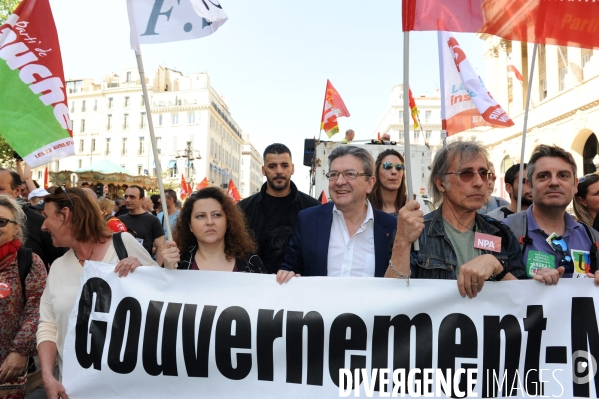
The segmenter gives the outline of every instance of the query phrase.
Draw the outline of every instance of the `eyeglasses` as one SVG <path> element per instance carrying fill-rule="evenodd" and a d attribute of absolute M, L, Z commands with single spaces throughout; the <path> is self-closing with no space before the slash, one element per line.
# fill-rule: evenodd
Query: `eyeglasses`
<path fill-rule="evenodd" d="M 471 181 L 474 177 L 475 174 L 479 174 L 481 179 L 483 182 L 487 182 L 488 180 L 494 174 L 487 170 L 483 170 L 478 172 L 475 172 L 471 170 L 461 170 L 463 171 L 454 172 L 450 172 L 444 173 L 444 175 L 451 174 L 455 174 L 460 176 L 460 178 L 463 182 L 467 182 Z"/>
<path fill-rule="evenodd" d="M 394 165 L 392 162 L 384 162 L 382 165 L 383 169 L 389 170 L 390 168 L 391 170 Z M 399 164 L 395 164 L 396 171 L 400 171 L 405 169 L 405 165 L 401 164 L 397 163 Z"/>
<path fill-rule="evenodd" d="M 559 262 L 559 266 L 565 266 L 565 273 L 574 273 L 574 266 L 573 261 L 571 257 L 567 252 L 568 248 L 567 244 L 565 240 L 562 236 L 552 237 L 550 244 L 553 250 L 557 252 L 561 252 L 564 256 Z"/>
<path fill-rule="evenodd" d="M 63 191 L 70 202 L 71 203 L 71 207 L 74 208 L 74 204 L 71 198 L 68 193 L 66 188 L 64 184 L 63 184 L 60 186 Z"/>
<path fill-rule="evenodd" d="M 588 174 L 580 178 L 579 179 L 579 184 L 584 182 L 592 176 L 595 174 Z"/>
<path fill-rule="evenodd" d="M 364 173 L 360 173 L 354 170 L 348 170 L 341 172 L 335 171 L 331 171 L 326 174 L 326 178 L 331 181 L 336 181 L 339 177 L 341 174 L 347 180 L 353 180 L 357 179 L 358 176 L 369 176 L 368 174 Z"/>
<path fill-rule="evenodd" d="M 0 228 L 6 227 L 6 226 L 9 222 L 15 224 L 19 225 L 18 224 L 17 222 L 9 219 L 0 217 Z"/>

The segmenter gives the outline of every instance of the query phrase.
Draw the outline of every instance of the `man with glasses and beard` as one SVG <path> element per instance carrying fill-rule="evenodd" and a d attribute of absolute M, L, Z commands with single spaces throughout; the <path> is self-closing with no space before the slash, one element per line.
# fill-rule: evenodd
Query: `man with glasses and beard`
<path fill-rule="evenodd" d="M 518 192 L 520 184 L 522 184 L 521 210 L 525 212 L 532 203 L 532 192 L 530 188 L 526 183 L 527 164 L 524 164 L 524 176 L 520 179 L 519 172 L 520 164 L 513 164 L 505 173 L 505 188 L 509 196 L 511 201 L 509 205 L 495 209 L 495 210 L 488 213 L 487 215 L 501 221 L 509 215 L 516 213 L 518 200 Z"/>
<path fill-rule="evenodd" d="M 439 205 L 436 210 L 424 216 L 417 201 L 411 200 L 399 211 L 392 255 L 385 276 L 391 278 L 416 278 L 457 280 L 458 290 L 463 297 L 475 298 L 487 281 L 513 280 L 526 277 L 517 239 L 503 223 L 476 212 L 484 203 L 488 180 L 490 175 L 487 149 L 475 141 L 457 141 L 447 145 L 438 152 L 432 165 L 429 187 L 434 202 Z M 417 239 L 419 243 L 419 251 L 413 251 L 411 247 Z"/>
<path fill-rule="evenodd" d="M 294 173 L 294 166 L 289 148 L 283 144 L 275 143 L 266 147 L 263 156 L 264 164 L 261 171 L 267 180 L 259 192 L 239 202 L 239 206 L 246 216 L 248 226 L 253 232 L 258 244 L 258 254 L 266 268 L 268 273 L 277 273 L 288 248 L 290 239 L 296 224 L 298 214 L 301 210 L 321 204 L 317 200 L 299 191 L 290 178 Z"/>
<path fill-rule="evenodd" d="M 527 185 L 532 191 L 532 205 L 525 211 L 508 216 L 504 221 L 519 239 L 522 246 L 523 262 L 526 266 L 528 276 L 549 285 L 557 284 L 560 277 L 579 278 L 594 278 L 595 284 L 599 286 L 599 272 L 597 272 L 597 244 L 599 240 L 599 232 L 573 219 L 566 210 L 577 192 L 577 165 L 571 154 L 557 146 L 539 145 L 534 149 L 527 166 Z"/>

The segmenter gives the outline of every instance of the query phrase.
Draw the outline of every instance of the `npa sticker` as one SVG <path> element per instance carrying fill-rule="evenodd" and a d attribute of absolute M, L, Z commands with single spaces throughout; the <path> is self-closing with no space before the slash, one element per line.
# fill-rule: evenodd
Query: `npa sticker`
<path fill-rule="evenodd" d="M 529 250 L 526 265 L 526 269 L 528 277 L 532 277 L 539 269 L 546 268 L 555 268 L 555 255 L 549 254 L 541 251 Z"/>
<path fill-rule="evenodd" d="M 474 248 L 496 252 L 501 252 L 501 237 L 493 236 L 494 235 L 484 234 L 476 231 L 474 239 Z"/>
<path fill-rule="evenodd" d="M 591 269 L 590 252 L 588 251 L 578 250 L 572 249 L 571 254 L 574 264 L 574 273 L 573 278 L 581 278 L 586 277 L 586 273 L 591 273 Z"/>

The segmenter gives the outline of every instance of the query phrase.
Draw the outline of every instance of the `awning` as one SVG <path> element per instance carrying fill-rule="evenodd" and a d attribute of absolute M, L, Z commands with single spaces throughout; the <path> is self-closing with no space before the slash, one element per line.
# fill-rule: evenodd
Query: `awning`
<path fill-rule="evenodd" d="M 156 165 L 154 160 L 152 163 L 152 168 L 156 168 Z M 160 166 L 162 166 L 161 162 L 160 161 Z"/>
<path fill-rule="evenodd" d="M 177 161 L 175 160 L 170 160 L 168 163 L 167 169 L 174 169 L 176 166 Z"/>

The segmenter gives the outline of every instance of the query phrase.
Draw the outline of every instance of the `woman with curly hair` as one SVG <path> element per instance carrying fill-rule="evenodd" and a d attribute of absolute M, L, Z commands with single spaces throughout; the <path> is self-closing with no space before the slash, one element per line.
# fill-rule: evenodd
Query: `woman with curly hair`
<path fill-rule="evenodd" d="M 266 273 L 259 256 L 255 255 L 256 245 L 247 229 L 244 216 L 239 208 L 235 205 L 233 201 L 222 189 L 215 187 L 207 187 L 191 195 L 184 205 L 177 220 L 174 230 L 174 241 L 167 241 L 162 253 L 166 268 L 170 268 L 176 265 L 178 269 L 191 270 L 203 270 Z"/>
<path fill-rule="evenodd" d="M 375 163 L 375 172 L 376 182 L 369 196 L 369 200 L 373 208 L 377 209 L 392 215 L 397 216 L 399 210 L 405 205 L 407 197 L 405 175 L 404 177 L 405 167 L 404 158 L 399 152 L 393 149 L 388 149 L 381 152 L 378 156 Z"/>

